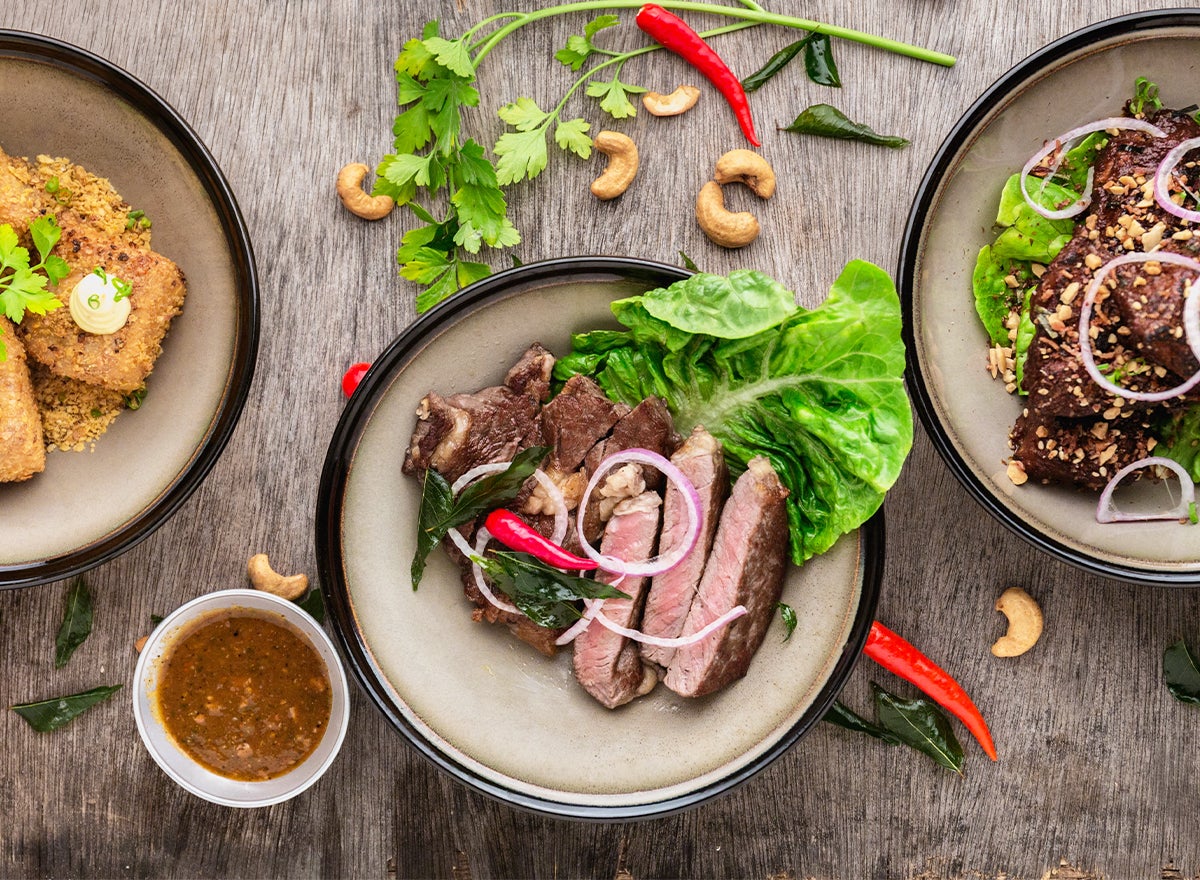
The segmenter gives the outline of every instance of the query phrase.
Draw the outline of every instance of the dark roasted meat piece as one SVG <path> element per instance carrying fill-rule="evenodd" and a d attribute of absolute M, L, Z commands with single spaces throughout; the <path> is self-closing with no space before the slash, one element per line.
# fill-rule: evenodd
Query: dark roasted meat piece
<path fill-rule="evenodd" d="M 658 680 L 653 669 L 644 664 L 637 643 L 593 621 L 574 641 L 574 668 L 577 679 L 587 692 L 608 708 L 615 708 L 651 690 Z M 645 561 L 653 556 L 658 534 L 661 500 L 655 492 L 646 492 L 619 505 L 608 522 L 601 546 L 601 552 L 629 562 Z M 635 629 L 641 620 L 647 578 L 630 576 L 619 580 L 617 588 L 632 598 L 611 598 L 604 601 L 602 613 L 616 624 Z M 612 584 L 619 576 L 603 571 L 596 579 Z"/>
<path fill-rule="evenodd" d="M 548 393 L 548 370 L 553 365 L 552 356 L 536 343 L 522 357 L 507 376 L 517 387 L 506 385 L 494 386 L 472 393 L 458 393 L 445 398 L 432 391 L 423 398 L 417 410 L 418 418 L 402 468 L 405 474 L 414 474 L 431 467 L 452 483 L 465 472 L 479 465 L 510 460 L 519 450 L 542 442 L 539 414 L 544 395 Z M 546 380 L 537 380 L 538 372 L 545 372 Z"/>
<path fill-rule="evenodd" d="M 737 605 L 744 605 L 748 613 L 702 640 L 677 649 L 663 683 L 682 696 L 699 696 L 714 692 L 744 675 L 763 639 L 781 595 L 787 559 L 788 529 L 785 502 L 788 494 L 769 462 L 761 456 L 750 460 L 748 469 L 739 477 L 721 514 L 711 554 L 681 635 L 694 634 Z"/>
<path fill-rule="evenodd" d="M 598 442 L 605 437 L 622 416 L 629 412 L 628 406 L 612 402 L 595 381 L 586 376 L 576 375 L 568 380 L 558 394 L 543 407 L 541 414 L 542 433 L 547 444 L 551 446 L 550 466 L 564 473 L 576 470 L 582 463 L 586 454 Z"/>
<path fill-rule="evenodd" d="M 646 601 L 641 630 L 649 635 L 672 639 L 680 635 L 697 590 L 712 544 L 721 510 L 729 491 L 729 474 L 721 445 L 703 426 L 697 426 L 670 459 L 691 482 L 699 495 L 701 504 L 701 525 L 697 542 L 689 554 L 676 566 L 654 577 Z M 672 482 L 664 493 L 663 526 L 659 554 L 667 554 L 682 541 L 688 523 L 683 494 Z M 676 649 L 643 643 L 641 652 L 644 658 L 665 668 L 669 666 Z"/>

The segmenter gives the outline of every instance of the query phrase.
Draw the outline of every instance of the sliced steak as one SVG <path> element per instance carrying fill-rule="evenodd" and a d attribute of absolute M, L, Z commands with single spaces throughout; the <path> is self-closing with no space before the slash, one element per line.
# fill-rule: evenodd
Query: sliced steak
<path fill-rule="evenodd" d="M 629 412 L 628 406 L 611 401 L 595 381 L 586 376 L 576 375 L 569 379 L 559 393 L 542 408 L 540 419 L 545 442 L 551 446 L 550 466 L 563 473 L 574 471 L 580 466 L 589 450 L 607 435 L 620 418 Z"/>
<path fill-rule="evenodd" d="M 695 546 L 675 567 L 654 577 L 647 597 L 641 630 L 649 635 L 667 638 L 677 638 L 682 631 L 711 549 L 721 509 L 729 493 L 729 474 L 721 445 L 703 426 L 697 426 L 670 459 L 694 486 L 700 498 L 701 514 L 700 530 Z M 682 542 L 688 523 L 687 510 L 682 492 L 671 482 L 665 492 L 659 554 L 667 554 Z M 641 647 L 643 658 L 668 668 L 676 649 L 644 644 Z"/>
<path fill-rule="evenodd" d="M 652 668 L 644 665 L 636 643 L 594 621 L 574 641 L 574 671 L 579 682 L 593 697 L 608 708 L 615 708 L 648 691 L 658 680 Z M 656 493 L 648 492 L 620 504 L 607 524 L 601 546 L 601 552 L 629 562 L 644 561 L 653 556 L 658 533 L 661 500 Z M 629 599 L 613 598 L 605 600 L 602 611 L 608 619 L 625 627 L 636 628 L 640 621 L 647 578 L 625 576 L 617 588 L 629 595 Z M 596 579 L 613 584 L 619 576 L 603 571 Z"/>
<path fill-rule="evenodd" d="M 504 385 L 517 393 L 527 395 L 544 402 L 550 397 L 550 380 L 555 361 L 555 356 L 536 341 L 525 352 L 518 361 L 506 374 Z"/>
<path fill-rule="evenodd" d="M 788 526 L 784 500 L 788 494 L 767 459 L 759 457 L 750 460 L 748 469 L 738 479 L 722 511 L 713 548 L 681 635 L 693 634 L 740 603 L 748 613 L 700 641 L 677 649 L 663 682 L 682 696 L 699 696 L 711 693 L 744 675 L 767 630 L 780 597 L 787 558 Z"/>

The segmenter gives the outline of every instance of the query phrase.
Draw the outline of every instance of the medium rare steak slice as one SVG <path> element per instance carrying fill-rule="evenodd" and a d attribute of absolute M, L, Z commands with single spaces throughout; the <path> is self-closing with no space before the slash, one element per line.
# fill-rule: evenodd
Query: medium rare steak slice
<path fill-rule="evenodd" d="M 748 469 L 739 477 L 722 512 L 710 557 L 681 635 L 693 634 L 740 603 L 748 613 L 698 642 L 677 649 L 663 682 L 681 696 L 699 696 L 711 693 L 743 676 L 763 639 L 780 597 L 787 560 L 788 530 L 785 502 L 788 492 L 765 457 L 750 460 Z"/>
<path fill-rule="evenodd" d="M 451 483 L 464 473 L 481 464 L 509 461 L 521 449 L 542 443 L 539 414 L 543 400 L 549 392 L 549 372 L 553 365 L 553 356 L 535 342 L 508 372 L 505 385 L 493 386 L 471 393 L 457 393 L 445 398 L 432 391 L 421 400 L 417 410 L 417 420 L 402 467 L 403 473 L 411 475 L 432 467 Z"/>
<path fill-rule="evenodd" d="M 641 630 L 649 635 L 666 638 L 678 638 L 683 628 L 711 549 L 721 509 L 729 492 L 729 474 L 721 445 L 703 426 L 697 426 L 670 459 L 692 483 L 700 498 L 701 520 L 699 536 L 693 549 L 673 568 L 654 577 L 647 597 Z M 682 492 L 671 482 L 665 493 L 663 509 L 663 527 L 660 539 L 660 554 L 666 554 L 681 543 L 688 526 L 687 510 Z M 676 652 L 674 648 L 642 644 L 642 657 L 667 668 Z"/>
<path fill-rule="evenodd" d="M 594 621 L 574 641 L 574 671 L 579 682 L 594 698 L 608 708 L 615 708 L 650 690 L 658 680 L 652 668 L 644 665 L 637 644 Z M 661 500 L 655 492 L 647 492 L 619 504 L 607 524 L 600 552 L 630 562 L 645 561 L 653 556 L 658 533 Z M 640 622 L 647 578 L 626 576 L 616 587 L 632 598 L 611 598 L 603 601 L 604 616 L 623 627 L 636 628 Z M 620 576 L 603 571 L 596 579 L 613 585 Z"/>

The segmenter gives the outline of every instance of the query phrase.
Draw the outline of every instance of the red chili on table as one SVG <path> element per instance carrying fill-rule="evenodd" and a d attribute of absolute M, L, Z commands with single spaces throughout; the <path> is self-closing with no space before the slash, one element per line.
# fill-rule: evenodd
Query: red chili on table
<path fill-rule="evenodd" d="M 371 365 L 370 363 L 360 362 L 351 365 L 344 374 L 342 380 L 342 389 L 345 396 L 350 397 L 354 392 Z"/>
<path fill-rule="evenodd" d="M 957 717 L 973 735 L 990 758 L 997 761 L 998 755 L 988 727 L 977 707 L 956 680 L 901 636 L 875 621 L 872 625 L 863 653 L 887 669 L 909 681 Z"/>
<path fill-rule="evenodd" d="M 730 105 L 745 136 L 756 148 L 761 145 L 754 128 L 747 96 L 739 80 L 720 57 L 694 30 L 678 17 L 656 4 L 644 4 L 635 17 L 638 27 L 666 48 L 682 57 L 700 72 L 723 96 Z"/>
<path fill-rule="evenodd" d="M 544 536 L 515 514 L 503 509 L 497 509 L 488 514 L 485 520 L 485 527 L 498 541 L 513 550 L 528 553 L 543 562 L 557 568 L 575 571 L 595 570 L 598 566 L 595 561 L 573 554 Z"/>

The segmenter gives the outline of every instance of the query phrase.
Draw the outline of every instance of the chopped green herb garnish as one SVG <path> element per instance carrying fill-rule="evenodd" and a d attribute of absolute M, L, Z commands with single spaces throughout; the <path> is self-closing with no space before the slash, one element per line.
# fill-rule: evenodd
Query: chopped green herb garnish
<path fill-rule="evenodd" d="M 151 221 L 145 215 L 144 211 L 138 209 L 127 212 L 126 230 L 134 230 L 135 228 L 146 229 L 151 228 Z"/>
<path fill-rule="evenodd" d="M 46 289 L 48 284 L 55 285 L 69 274 L 69 268 L 63 258 L 50 254 L 62 234 L 53 215 L 45 215 L 30 223 L 29 231 L 40 258 L 38 263 L 31 265 L 29 251 L 19 245 L 18 235 L 10 224 L 0 224 L 0 312 L 14 323 L 20 324 L 26 312 L 42 315 L 61 307 L 61 303 L 54 294 Z M 0 362 L 7 359 L 6 345 L 0 339 Z"/>

